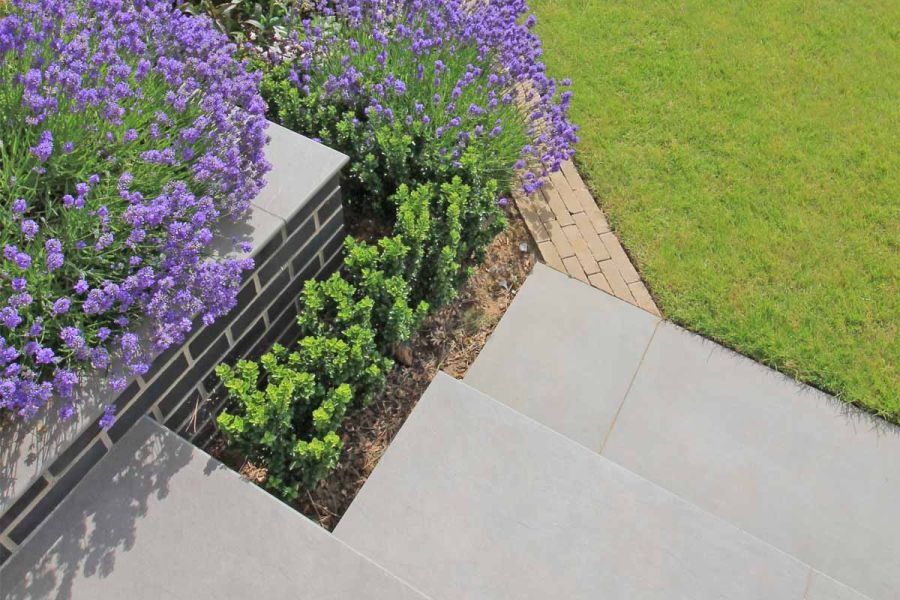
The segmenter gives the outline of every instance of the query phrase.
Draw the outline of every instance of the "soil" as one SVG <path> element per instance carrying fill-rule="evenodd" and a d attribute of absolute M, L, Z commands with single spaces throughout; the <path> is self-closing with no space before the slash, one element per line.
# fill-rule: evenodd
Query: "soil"
<path fill-rule="evenodd" d="M 334 528 L 438 371 L 442 370 L 460 380 L 474 361 L 534 265 L 537 251 L 520 215 L 511 204 L 507 209 L 509 226 L 489 247 L 485 262 L 480 265 L 452 303 L 428 317 L 419 331 L 408 343 L 396 351 L 396 363 L 388 377 L 384 392 L 368 406 L 349 415 L 342 427 L 344 450 L 336 470 L 313 491 L 300 496 L 295 508 L 330 531 Z M 240 461 L 238 457 L 226 450 L 221 440 L 213 440 L 207 450 L 239 471 L 246 478 L 261 484 L 265 477 L 265 471 Z"/>

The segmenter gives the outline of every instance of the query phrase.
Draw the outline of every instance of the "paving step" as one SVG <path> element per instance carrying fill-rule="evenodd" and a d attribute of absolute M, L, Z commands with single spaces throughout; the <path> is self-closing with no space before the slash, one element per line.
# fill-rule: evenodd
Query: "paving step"
<path fill-rule="evenodd" d="M 900 519 L 895 518 L 900 501 L 900 429 L 835 399 L 544 266 L 537 265 L 464 380 L 473 387 L 544 424 L 838 580 L 878 600 L 900 599 Z"/>
<path fill-rule="evenodd" d="M 100 600 L 235 599 L 262 598 L 272 600 L 343 598 L 382 600 L 422 600 L 426 598 L 324 530 L 146 416 L 122 438 L 0 571 L 0 598 L 7 600 L 59 598 Z"/>
<path fill-rule="evenodd" d="M 445 374 L 439 373 L 335 530 L 335 535 L 435 599 L 589 599 L 858 600 L 863 598 L 792 557 Z"/>

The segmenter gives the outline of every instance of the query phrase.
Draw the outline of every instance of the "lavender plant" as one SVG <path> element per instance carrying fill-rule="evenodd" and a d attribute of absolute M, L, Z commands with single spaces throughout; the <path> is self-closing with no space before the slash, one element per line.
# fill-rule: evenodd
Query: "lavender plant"
<path fill-rule="evenodd" d="M 487 176 L 497 180 L 501 191 L 508 191 L 517 175 L 526 193 L 534 192 L 544 177 L 572 155 L 577 129 L 566 119 L 571 92 L 559 90 L 556 82 L 545 74 L 539 38 L 530 31 L 535 21 L 524 0 L 336 0 L 319 4 L 319 16 L 302 21 L 295 35 L 297 55 L 272 69 L 262 87 L 276 116 L 286 125 L 351 155 L 350 175 L 367 201 L 383 202 L 403 183 L 443 182 L 466 174 L 460 159 L 467 149 L 474 149 Z"/>
<path fill-rule="evenodd" d="M 308 282 L 302 298 L 301 339 L 293 351 L 279 347 L 256 363 L 246 361 L 217 369 L 232 402 L 217 420 L 227 440 L 268 472 L 267 487 L 285 498 L 295 498 L 299 487 L 314 487 L 338 462 L 342 446 L 337 431 L 345 410 L 369 401 L 382 388 L 393 346 L 409 339 L 430 310 L 450 301 L 505 222 L 501 196 L 516 185 L 532 193 L 546 175 L 572 154 L 577 132 L 567 119 L 569 96 L 544 74 L 539 39 L 529 31 L 534 22 L 523 0 L 336 0 L 318 5 L 318 15 L 299 24 L 293 53 L 267 72 L 262 88 L 274 117 L 287 126 L 341 150 L 351 157 L 345 182 L 351 204 L 383 217 L 390 234 L 374 243 L 346 239 L 343 270 L 324 282 Z"/>
<path fill-rule="evenodd" d="M 214 256 L 209 249 L 218 222 L 241 217 L 264 181 L 265 105 L 257 90 L 259 77 L 233 58 L 234 47 L 204 18 L 186 16 L 163 0 L 10 0 L 0 11 L 0 314 L 0 407 L 30 419 L 55 394 L 62 398 L 60 414 L 67 418 L 76 412 L 76 392 L 87 370 L 101 372 L 116 390 L 123 386 L 127 375 L 146 373 L 151 355 L 183 340 L 197 315 L 207 324 L 233 307 L 242 271 L 253 265 L 249 259 Z M 114 417 L 109 407 L 102 422 L 107 427 Z"/>

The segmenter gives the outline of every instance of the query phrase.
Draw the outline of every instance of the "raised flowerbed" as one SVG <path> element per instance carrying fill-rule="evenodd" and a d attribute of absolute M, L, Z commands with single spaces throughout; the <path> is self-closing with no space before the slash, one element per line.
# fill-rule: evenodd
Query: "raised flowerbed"
<path fill-rule="evenodd" d="M 235 226 L 221 227 L 213 244 L 202 220 L 187 218 L 149 239 L 148 252 L 167 266 L 167 253 L 151 246 L 193 231 L 204 257 L 231 270 L 187 268 L 201 284 L 217 278 L 223 283 L 190 290 L 193 311 L 179 305 L 173 292 L 161 304 L 148 292 L 138 296 L 148 306 L 149 333 L 134 327 L 143 304 L 129 303 L 131 319 L 108 317 L 123 328 L 112 337 L 130 380 L 104 373 L 106 381 L 124 384 L 111 393 L 99 376 L 84 398 L 64 398 L 63 404 L 79 407 L 70 421 L 48 412 L 6 430 L 4 465 L 9 471 L 0 514 L 0 545 L 11 552 L 140 416 L 148 414 L 200 445 L 216 430 L 232 454 L 257 470 L 260 484 L 285 500 L 299 501 L 331 474 L 356 441 L 343 427 L 391 388 L 394 360 L 415 362 L 418 343 L 435 323 L 461 323 L 460 291 L 468 280 L 491 287 L 485 295 L 463 291 L 464 303 L 475 296 L 505 306 L 530 255 L 513 236 L 496 239 L 516 213 L 506 200 L 515 192 L 531 193 L 572 154 L 577 130 L 567 119 L 570 93 L 543 71 L 540 40 L 530 31 L 535 22 L 523 0 L 492 2 L 337 0 L 302 6 L 299 15 L 286 15 L 278 51 L 244 48 L 254 60 L 234 66 L 242 85 L 259 84 L 243 100 L 258 115 L 264 104 L 271 120 L 346 154 L 350 160 L 274 125 L 267 154 L 274 167 L 260 196 L 251 184 L 235 208 L 213 213 L 237 218 Z M 164 2 L 128 0 L 122 5 L 78 4 L 73 0 L 11 0 L 17 11 L 59 15 L 76 12 L 78 26 L 106 31 L 95 11 L 125 11 L 127 18 L 112 20 L 130 32 L 135 11 L 151 23 L 150 31 L 165 38 L 169 31 L 154 20 L 158 14 L 191 30 L 234 52 L 205 17 L 189 18 Z M 111 332 L 82 317 L 83 329 L 63 331 L 66 354 L 57 362 L 39 346 L 16 331 L 27 360 L 43 366 L 9 375 L 26 392 L 44 384 L 57 386 L 55 368 L 72 357 L 86 363 Z M 138 157 L 163 162 L 158 171 L 164 179 L 170 167 L 203 177 L 200 188 L 227 189 L 229 179 L 180 163 L 196 156 L 181 143 L 196 137 L 190 127 L 171 136 L 172 145 Z M 6 387 L 5 406 L 24 419 L 34 414 L 32 403 Z M 347 161 L 342 180 L 351 222 L 345 239 L 337 173 Z M 146 336 L 159 351 L 144 360 L 131 343 Z M 246 150 L 220 151 L 214 142 L 203 147 L 233 163 Z M 496 247 L 500 243 L 508 274 L 497 280 Z M 198 48 L 182 34 L 178 52 L 193 57 Z M 203 91 L 194 85 L 200 123 L 206 123 Z M 100 279 L 97 297 L 108 298 L 117 289 Z M 28 317 L 53 310 L 53 294 Z M 148 287 L 169 290 L 170 280 L 159 277 Z M 493 324 L 487 319 L 473 335 L 482 338 Z M 181 71 L 163 58 L 155 63 L 164 70 Z M 35 137 L 34 155 L 44 155 L 42 138 Z M 121 197 L 136 202 L 126 179 Z M 178 107 L 185 105 L 174 92 L 163 96 Z M 244 135 L 230 135 L 243 149 Z M 18 264 L 17 248 L 6 260 Z M 137 140 L 127 129 L 121 139 Z M 76 293 L 88 291 L 79 279 Z M 488 276 L 477 271 L 487 261 Z M 179 202 L 168 203 L 178 216 Z"/>
<path fill-rule="evenodd" d="M 212 430 L 212 420 L 220 406 L 208 401 L 217 382 L 213 370 L 217 364 L 260 354 L 275 342 L 290 343 L 296 336 L 297 299 L 305 280 L 325 277 L 339 265 L 343 226 L 339 173 L 346 160 L 345 156 L 272 123 L 265 155 L 272 165 L 265 186 L 244 218 L 219 230 L 214 245 L 220 252 L 233 252 L 232 238 L 249 243 L 256 268 L 246 272 L 235 309 L 209 326 L 200 326 L 187 341 L 157 356 L 147 374 L 133 378 L 122 393 L 115 394 L 97 378 L 78 397 L 79 412 L 71 419 L 61 420 L 56 411 L 45 411 L 34 421 L 9 421 L 0 430 L 0 545 L 5 556 L 15 550 L 77 484 L 84 475 L 141 416 L 148 414 L 197 443 Z M 99 424 L 106 405 L 117 406 L 117 420 L 107 432 Z"/>

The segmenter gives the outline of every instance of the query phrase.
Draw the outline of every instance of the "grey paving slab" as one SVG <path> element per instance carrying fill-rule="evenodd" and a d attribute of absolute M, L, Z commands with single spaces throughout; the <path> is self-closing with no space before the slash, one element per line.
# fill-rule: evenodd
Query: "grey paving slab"
<path fill-rule="evenodd" d="M 511 306 L 466 376 L 464 381 L 490 396 L 591 448 L 599 450 L 656 326 L 659 321 L 656 317 L 541 264 L 536 264 Z"/>
<path fill-rule="evenodd" d="M 337 527 L 334 534 L 435 599 L 509 599 L 700 600 L 802 600 L 808 581 L 809 567 L 574 442 L 445 375 L 439 373 Z"/>
<path fill-rule="evenodd" d="M 273 168 L 266 176 L 266 185 L 254 201 L 255 204 L 283 219 L 287 220 L 294 216 L 301 204 L 307 201 L 347 163 L 348 159 L 345 155 L 293 132 L 274 123 L 270 123 L 267 131 L 270 140 L 266 148 L 266 156 Z"/>
<path fill-rule="evenodd" d="M 841 404 L 832 398 L 670 324 L 662 324 L 656 332 L 602 454 L 807 563 L 835 579 L 878 600 L 898 599 L 900 588 L 900 430 L 881 421 Z"/>
<path fill-rule="evenodd" d="M 7 600 L 60 598 L 101 600 L 304 599 L 335 599 L 420 600 L 424 597 L 311 522 L 146 417 L 118 443 L 16 555 L 0 571 L 0 598 Z"/>
<path fill-rule="evenodd" d="M 813 571 L 810 576 L 810 580 L 805 600 L 871 600 L 870 598 L 844 585 L 817 571 Z"/>

